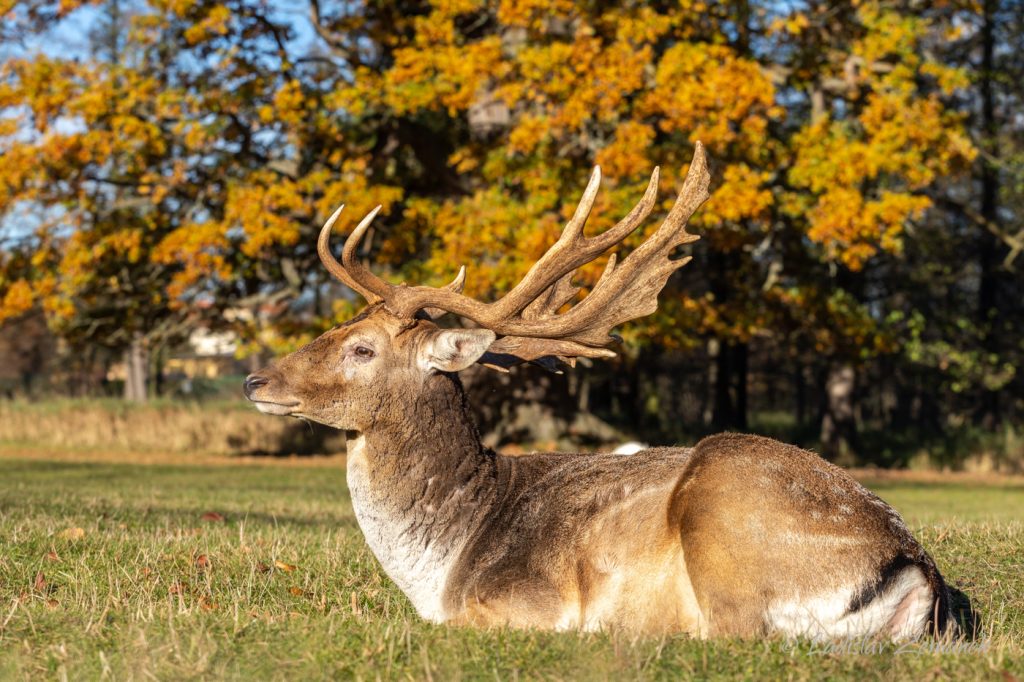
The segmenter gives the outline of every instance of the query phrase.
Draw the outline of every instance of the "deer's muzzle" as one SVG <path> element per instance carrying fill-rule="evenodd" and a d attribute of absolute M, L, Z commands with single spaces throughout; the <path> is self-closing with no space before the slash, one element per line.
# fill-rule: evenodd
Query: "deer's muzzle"
<path fill-rule="evenodd" d="M 247 399 L 254 403 L 258 410 L 266 414 L 285 416 L 292 414 L 301 401 L 291 399 L 281 400 L 275 398 L 272 394 L 268 395 L 268 389 L 273 389 L 271 378 L 257 373 L 247 376 L 243 385 L 244 393 Z"/>

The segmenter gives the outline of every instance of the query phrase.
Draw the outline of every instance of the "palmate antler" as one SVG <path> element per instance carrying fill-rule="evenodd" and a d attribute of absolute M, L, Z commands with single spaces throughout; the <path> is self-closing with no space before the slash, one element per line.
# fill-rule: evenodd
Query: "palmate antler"
<path fill-rule="evenodd" d="M 610 331 L 621 323 L 653 313 L 657 307 L 657 296 L 672 273 L 690 261 L 689 257 L 672 259 L 675 248 L 700 238 L 685 231 L 687 220 L 708 197 L 709 174 L 703 145 L 699 141 L 682 189 L 672 209 L 657 231 L 619 263 L 613 253 L 596 285 L 586 297 L 563 312 L 558 312 L 581 291 L 570 281 L 575 270 L 621 242 L 645 220 L 655 205 L 660 171 L 656 167 L 641 201 L 616 226 L 592 238 L 582 234 L 599 189 L 601 174 L 596 166 L 578 207 L 555 244 L 531 268 L 523 280 L 506 295 L 493 303 L 484 303 L 461 294 L 466 272 L 464 265 L 453 282 L 443 288 L 389 284 L 369 271 L 355 256 L 359 244 L 380 208 L 374 209 L 359 223 L 344 245 L 340 264 L 332 255 L 327 241 L 342 208 L 336 211 L 321 229 L 317 250 L 324 265 L 337 278 L 373 303 L 382 302 L 395 316 L 411 318 L 423 310 L 433 317 L 448 311 L 495 332 L 500 338 L 489 348 L 489 364 L 500 366 L 555 356 L 569 362 L 578 357 L 611 357 L 616 354 L 608 348 L 618 340 Z"/>

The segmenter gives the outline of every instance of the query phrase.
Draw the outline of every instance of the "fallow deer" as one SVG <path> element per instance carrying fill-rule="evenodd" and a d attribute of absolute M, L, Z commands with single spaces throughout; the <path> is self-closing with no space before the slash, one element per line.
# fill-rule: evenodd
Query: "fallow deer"
<path fill-rule="evenodd" d="M 576 270 L 624 240 L 649 215 L 656 203 L 659 169 L 655 169 L 643 198 L 619 224 L 594 237 L 582 233 L 598 191 L 601 173 L 596 167 L 578 207 L 557 241 L 506 296 L 487 304 L 461 294 L 466 268 L 445 288 L 394 286 L 373 275 L 357 258 L 357 248 L 378 210 L 365 216 L 345 243 L 339 263 L 327 244 L 341 208 L 322 226 L 317 251 L 328 271 L 369 301 L 362 313 L 245 380 L 245 395 L 264 413 L 308 419 L 347 431 L 347 478 L 356 517 L 372 552 L 423 618 L 438 622 L 561 629 L 619 628 L 640 633 L 681 631 L 698 636 L 805 636 L 816 639 L 874 636 L 899 640 L 945 631 L 950 621 L 947 588 L 935 564 L 893 509 L 841 470 L 813 453 L 763 437 L 727 433 L 706 438 L 691 448 L 652 448 L 630 456 L 557 453 L 503 456 L 482 445 L 457 373 L 478 361 L 502 368 L 517 362 L 614 357 L 612 327 L 656 311 L 657 296 L 671 274 L 691 259 L 672 257 L 677 246 L 698 239 L 684 230 L 689 218 L 708 196 L 709 171 L 699 142 L 683 187 L 662 225 L 620 263 L 612 254 L 598 282 L 581 301 L 571 279 Z M 442 329 L 431 320 L 447 312 L 476 324 L 475 328 Z"/>

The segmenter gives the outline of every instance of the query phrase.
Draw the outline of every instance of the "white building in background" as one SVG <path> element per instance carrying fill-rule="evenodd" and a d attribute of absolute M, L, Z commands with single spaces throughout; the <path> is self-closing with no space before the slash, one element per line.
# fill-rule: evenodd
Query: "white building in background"
<path fill-rule="evenodd" d="M 193 354 L 197 357 L 213 357 L 234 356 L 238 348 L 238 336 L 233 330 L 212 331 L 205 328 L 198 328 L 191 333 L 188 340 L 188 344 Z"/>
<path fill-rule="evenodd" d="M 171 351 L 164 361 L 163 372 L 167 377 L 212 379 L 224 375 L 242 375 L 248 372 L 247 364 L 252 362 L 237 358 L 241 340 L 237 332 L 229 329 L 214 330 L 207 326 L 199 325 L 190 333 L 186 342 Z M 252 310 L 240 308 L 233 308 L 223 311 L 223 319 L 229 323 L 252 323 L 256 318 Z M 126 369 L 123 362 L 118 362 L 110 366 L 106 376 L 108 380 L 125 381 Z M 268 304 L 261 308 L 257 314 L 261 320 L 266 317 L 272 317 L 281 310 L 284 304 Z"/>

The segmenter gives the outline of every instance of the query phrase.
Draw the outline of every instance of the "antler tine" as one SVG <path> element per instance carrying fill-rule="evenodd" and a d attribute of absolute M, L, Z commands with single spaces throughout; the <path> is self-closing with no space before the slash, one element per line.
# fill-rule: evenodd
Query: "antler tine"
<path fill-rule="evenodd" d="M 343 246 L 341 264 L 335 262 L 327 267 L 352 288 L 365 297 L 370 304 L 382 301 L 390 308 L 400 309 L 410 290 L 404 286 L 397 287 L 376 276 L 358 259 L 357 252 L 359 245 L 382 206 L 378 205 L 367 214 L 359 223 L 346 240 Z M 442 290 L 454 293 L 461 291 L 461 283 L 458 276 L 455 281 Z M 420 305 L 416 310 L 412 310 L 406 316 L 410 316 L 426 306 Z M 326 249 L 326 241 L 322 231 L 321 239 Z"/>
<path fill-rule="evenodd" d="M 695 151 L 681 191 L 665 222 L 677 225 L 681 222 L 685 223 L 702 203 L 709 197 L 710 175 L 704 146 L 699 140 L 695 146 Z"/>
<path fill-rule="evenodd" d="M 466 276 L 466 268 L 464 264 L 460 269 L 455 278 L 448 284 L 443 287 L 443 289 L 460 295 L 464 287 Z M 437 319 L 449 312 L 442 308 L 430 307 L 426 307 L 423 312 L 431 319 Z"/>
<path fill-rule="evenodd" d="M 550 287 L 582 265 L 593 260 L 610 247 L 623 241 L 649 215 L 655 204 L 659 179 L 659 168 L 655 168 L 641 201 L 615 226 L 592 238 L 583 237 L 583 228 L 595 202 L 601 179 L 600 166 L 595 166 L 590 179 L 576 210 L 557 241 L 531 268 L 521 282 L 504 297 L 494 304 L 496 316 L 507 316 L 520 313 Z"/>
<path fill-rule="evenodd" d="M 422 310 L 432 317 L 449 312 L 471 320 L 503 337 L 490 346 L 491 364 L 498 365 L 553 356 L 569 360 L 575 357 L 607 357 L 616 354 L 607 348 L 617 340 L 610 331 L 621 323 L 652 313 L 657 307 L 657 296 L 673 272 L 687 263 L 690 258 L 671 258 L 676 247 L 700 238 L 686 232 L 685 225 L 690 216 L 707 199 L 710 177 L 703 145 L 697 141 L 691 165 L 676 201 L 662 225 L 621 263 L 612 254 L 597 284 L 585 298 L 564 312 L 558 312 L 579 293 L 570 281 L 575 270 L 626 238 L 648 217 L 656 203 L 660 172 L 655 168 L 641 200 L 620 222 L 605 232 L 587 239 L 582 232 L 595 202 L 601 178 L 600 168 L 595 167 L 580 202 L 556 243 L 538 260 L 519 284 L 500 300 L 487 304 L 460 294 L 465 280 L 465 267 L 450 284 L 442 288 L 393 286 L 375 276 L 355 258 L 358 245 L 379 209 L 375 209 L 360 222 L 344 246 L 341 265 L 334 261 L 326 247 L 326 236 L 338 213 L 331 217 L 321 234 L 320 254 L 330 271 L 372 301 L 381 301 L 395 316 L 411 318 Z"/>
<path fill-rule="evenodd" d="M 363 218 L 346 240 L 343 246 L 341 263 L 337 261 L 330 251 L 329 240 L 333 227 L 344 208 L 343 204 L 330 217 L 321 230 L 318 241 L 318 253 L 322 262 L 329 272 L 349 287 L 361 295 L 371 304 L 383 301 L 390 307 L 401 310 L 403 304 L 415 290 L 430 290 L 424 287 L 418 287 L 411 289 L 401 286 L 397 287 L 388 283 L 375 275 L 359 261 L 357 254 L 358 247 L 373 221 L 383 207 L 378 205 Z M 460 295 L 465 283 L 466 275 L 466 267 L 462 266 L 453 281 L 439 290 L 455 295 Z M 449 311 L 439 308 L 419 306 L 432 319 L 439 317 Z M 413 305 L 418 305 L 418 301 L 413 301 Z"/>
<path fill-rule="evenodd" d="M 666 219 L 654 234 L 638 247 L 618 266 L 614 253 L 610 258 L 598 282 L 586 298 L 562 314 L 550 309 L 547 315 L 537 321 L 538 329 L 512 333 L 491 345 L 490 353 L 523 360 L 532 360 L 550 355 L 569 357 L 606 357 L 615 353 L 606 348 L 616 340 L 609 332 L 619 324 L 654 312 L 657 307 L 657 297 L 670 275 L 689 261 L 689 257 L 674 259 L 670 256 L 677 246 L 700 239 L 685 230 L 686 221 L 707 198 L 710 178 L 703 145 L 698 142 L 684 185 Z M 628 223 L 636 215 L 638 223 L 650 211 L 642 209 L 643 202 L 622 223 Z M 649 191 L 643 199 L 653 201 Z M 656 179 L 656 172 L 652 178 L 652 186 Z"/>
<path fill-rule="evenodd" d="M 599 191 L 602 177 L 600 166 L 595 164 L 590 178 L 578 205 L 572 217 L 566 225 L 558 241 L 572 242 L 582 237 L 582 232 L 591 212 Z"/>
<path fill-rule="evenodd" d="M 345 206 L 341 204 L 325 223 L 320 232 L 318 240 L 317 249 L 321 261 L 330 274 L 361 295 L 370 303 L 377 303 L 381 298 L 372 291 L 363 287 L 348 273 L 343 265 L 337 261 L 331 252 L 329 244 L 330 237 L 334 226 Z"/>
<path fill-rule="evenodd" d="M 461 293 L 464 287 L 467 272 L 465 264 L 463 265 L 451 283 L 447 284 L 445 288 L 456 293 Z"/>
<path fill-rule="evenodd" d="M 642 198 L 632 210 L 615 226 L 601 234 L 587 240 L 593 244 L 592 249 L 601 249 L 601 252 L 622 241 L 630 234 L 648 217 L 656 202 L 660 178 L 660 168 L 656 166 L 653 170 L 647 187 Z"/>
<path fill-rule="evenodd" d="M 671 210 L 661 226 L 617 267 L 614 257 L 610 259 L 597 284 L 585 299 L 560 317 L 561 326 L 574 330 L 573 337 L 576 341 L 597 345 L 608 345 L 610 329 L 624 322 L 653 313 L 657 307 L 657 296 L 673 272 L 689 262 L 690 257 L 675 259 L 670 257 L 676 247 L 700 239 L 684 230 L 688 219 L 708 197 L 710 178 L 703 145 L 698 141 L 693 159 L 682 188 Z"/>
<path fill-rule="evenodd" d="M 343 247 L 341 263 L 352 279 L 365 289 L 373 293 L 380 299 L 386 299 L 391 285 L 380 279 L 361 263 L 357 256 L 357 250 L 365 234 L 382 207 L 378 205 L 363 218 L 347 239 Z"/>

